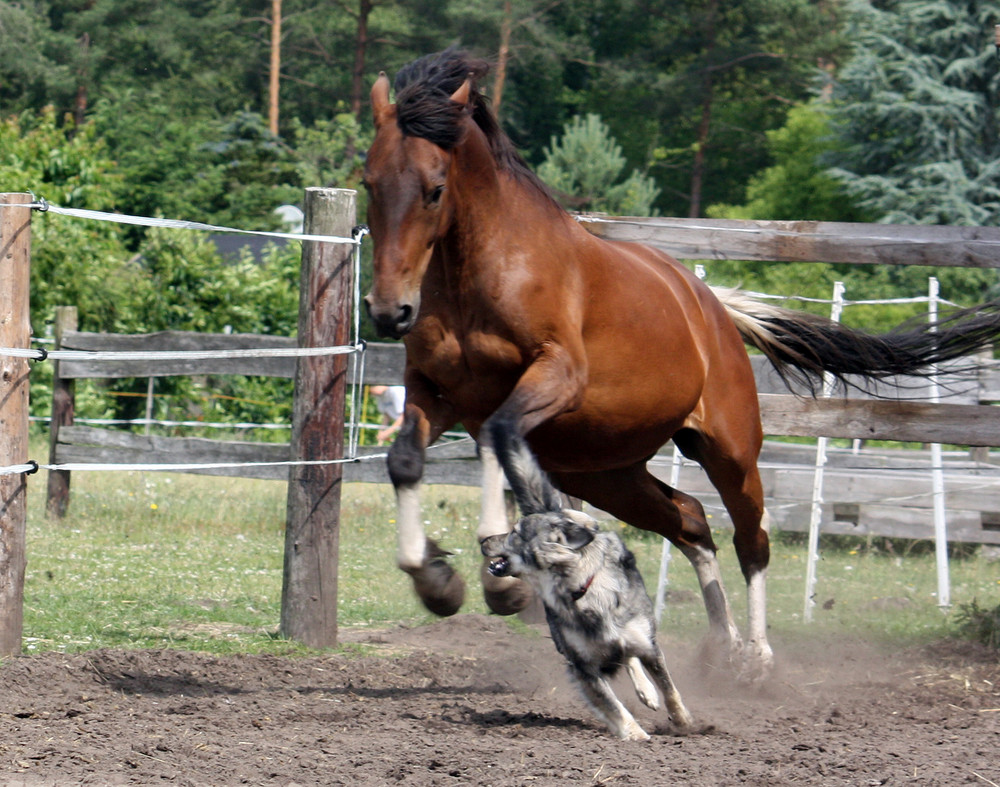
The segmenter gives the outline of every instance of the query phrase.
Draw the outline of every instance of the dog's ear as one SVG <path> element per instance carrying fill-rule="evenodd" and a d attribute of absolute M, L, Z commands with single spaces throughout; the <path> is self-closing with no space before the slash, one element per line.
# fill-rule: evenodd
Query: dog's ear
<path fill-rule="evenodd" d="M 575 551 L 579 551 L 592 542 L 595 537 L 595 531 L 591 528 L 583 524 L 569 519 L 562 527 L 567 547 Z"/>

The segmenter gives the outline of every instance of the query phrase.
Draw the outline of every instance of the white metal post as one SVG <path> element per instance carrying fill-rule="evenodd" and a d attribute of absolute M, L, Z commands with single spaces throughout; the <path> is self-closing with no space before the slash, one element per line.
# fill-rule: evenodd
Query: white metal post
<path fill-rule="evenodd" d="M 942 448 L 938 442 L 930 445 L 931 453 L 931 466 L 935 545 L 938 591 L 938 606 L 943 608 L 950 607 L 950 585 L 944 483 L 942 461 Z M 929 319 L 934 323 L 938 321 L 939 282 L 935 277 L 929 277 L 928 284 Z M 936 372 L 930 376 L 930 399 L 932 403 L 940 403 L 940 392 L 938 378 Z"/>
<path fill-rule="evenodd" d="M 815 605 L 816 565 L 818 561 L 818 540 L 822 511 L 824 473 L 827 457 L 826 453 L 828 438 L 822 436 L 817 439 L 817 444 L 807 551 L 807 568 L 803 614 L 804 622 L 811 622 L 813 609 Z M 839 323 L 844 303 L 844 284 L 839 281 L 834 283 L 831 311 L 831 320 Z M 822 391 L 822 396 L 827 399 L 833 391 L 834 379 L 829 375 L 824 375 Z"/>

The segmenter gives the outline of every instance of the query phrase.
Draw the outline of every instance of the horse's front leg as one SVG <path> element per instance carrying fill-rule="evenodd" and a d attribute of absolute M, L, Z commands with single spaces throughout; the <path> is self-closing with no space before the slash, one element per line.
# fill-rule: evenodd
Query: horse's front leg
<path fill-rule="evenodd" d="M 514 446 L 538 425 L 578 405 L 586 375 L 586 367 L 578 341 L 571 348 L 552 342 L 527 369 L 505 401 L 483 424 L 478 433 L 479 450 L 483 468 L 483 497 L 478 536 L 480 543 L 492 536 L 508 533 L 513 526 L 507 519 L 503 493 L 503 469 L 512 459 L 510 455 L 499 456 L 498 450 L 509 454 Z M 522 580 L 511 577 L 493 577 L 483 564 L 482 575 L 485 599 L 491 610 L 498 614 L 513 614 L 526 608 L 534 595 L 529 585 Z"/>
<path fill-rule="evenodd" d="M 389 452 L 388 469 L 397 499 L 397 565 L 412 577 L 415 590 L 427 609 L 440 616 L 451 616 L 459 610 L 464 600 L 465 590 L 464 581 L 447 562 L 448 553 L 441 549 L 435 541 L 426 537 L 420 512 L 420 489 L 425 463 L 425 450 L 430 438 L 430 425 L 422 410 L 415 405 L 407 405 L 403 424 Z"/>
<path fill-rule="evenodd" d="M 480 543 L 491 536 L 506 535 L 511 529 L 512 525 L 507 516 L 504 494 L 503 472 L 493 446 L 480 444 L 480 459 L 482 464 L 483 478 L 480 515 L 477 536 Z M 485 602 L 492 612 L 501 615 L 512 615 L 524 610 L 530 603 L 534 594 L 530 586 L 523 580 L 511 576 L 497 577 L 488 571 L 489 558 L 481 565 L 481 579 Z"/>

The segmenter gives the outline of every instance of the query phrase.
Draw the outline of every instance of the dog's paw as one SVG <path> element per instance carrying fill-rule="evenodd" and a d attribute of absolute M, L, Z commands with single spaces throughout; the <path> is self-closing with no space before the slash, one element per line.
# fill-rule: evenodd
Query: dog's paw
<path fill-rule="evenodd" d="M 654 711 L 658 711 L 660 708 L 659 694 L 654 691 L 650 694 L 637 690 L 637 695 L 639 699 L 645 706 Z"/>
<path fill-rule="evenodd" d="M 694 729 L 694 719 L 683 704 L 680 704 L 670 709 L 670 714 L 672 723 L 679 731 L 686 732 Z"/>

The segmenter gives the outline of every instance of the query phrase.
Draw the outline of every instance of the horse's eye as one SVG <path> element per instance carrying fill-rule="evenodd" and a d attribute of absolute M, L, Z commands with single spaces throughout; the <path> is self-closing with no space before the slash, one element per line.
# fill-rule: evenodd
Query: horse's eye
<path fill-rule="evenodd" d="M 444 191 L 444 185 L 440 185 L 433 188 L 428 197 L 428 205 L 437 205 L 440 201 Z"/>

